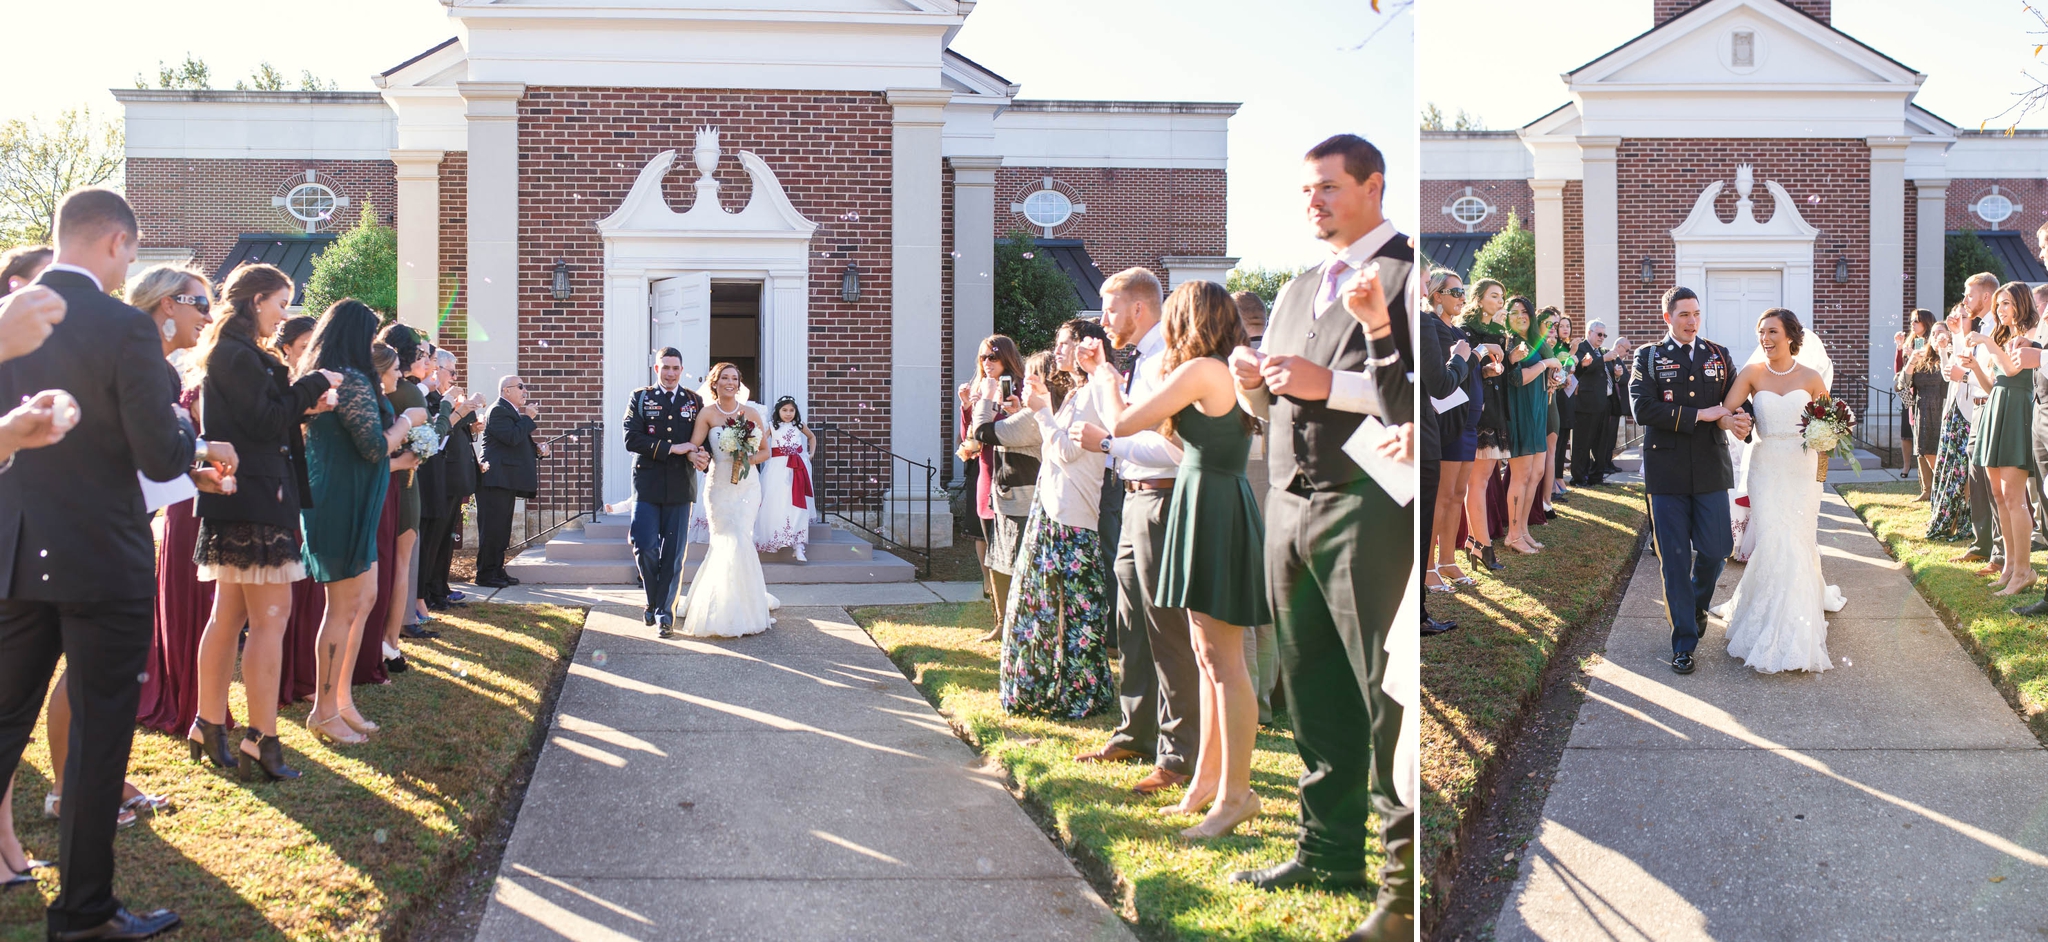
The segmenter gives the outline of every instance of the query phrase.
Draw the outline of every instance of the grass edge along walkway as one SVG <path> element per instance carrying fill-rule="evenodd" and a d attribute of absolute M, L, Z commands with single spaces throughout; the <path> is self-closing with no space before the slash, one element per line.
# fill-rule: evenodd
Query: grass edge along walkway
<path fill-rule="evenodd" d="M 1893 559 L 1901 563 L 1918 593 L 1940 617 L 2005 700 L 2017 712 L 2037 739 L 2048 746 L 2048 621 L 2011 614 L 2007 607 L 2040 600 L 2042 584 L 2012 597 L 1993 597 L 1985 578 L 1975 575 L 1976 564 L 1951 563 L 1950 558 L 1967 550 L 1968 543 L 1924 539 L 1931 505 L 1911 501 L 1918 492 L 1917 481 L 1883 484 L 1844 484 L 1835 489 L 1864 522 Z M 2044 570 L 2044 552 L 2032 553 L 2036 570 Z"/>
<path fill-rule="evenodd" d="M 1455 559 L 1479 584 L 1428 597 L 1431 613 L 1458 622 L 1458 629 L 1423 640 L 1421 912 L 1427 925 L 1442 917 L 1470 828 L 1484 820 L 1509 745 L 1537 710 L 1555 656 L 1613 607 L 1639 552 L 1648 509 L 1641 484 L 1574 490 L 1565 501 L 1555 502 L 1556 519 L 1531 531 L 1548 548 L 1532 557 L 1495 547 L 1506 570 L 1498 575 L 1470 565 L 1462 552 Z"/>
<path fill-rule="evenodd" d="M 173 798 L 177 808 L 118 834 L 116 893 L 131 906 L 177 910 L 185 922 L 171 937 L 179 940 L 358 939 L 406 938 L 448 913 L 435 911 L 496 857 L 488 843 L 517 798 L 581 630 L 583 612 L 559 607 L 477 603 L 439 617 L 440 640 L 405 644 L 411 670 L 384 687 L 358 688 L 358 704 L 385 727 L 366 746 L 334 747 L 315 743 L 304 728 L 305 704 L 284 708 L 278 721 L 288 761 L 304 774 L 299 781 L 273 784 L 191 763 L 182 739 L 138 730 L 128 777 L 144 790 Z M 40 725 L 16 779 L 15 813 L 21 840 L 36 856 L 55 857 L 57 823 L 40 818 L 40 804 L 50 785 L 47 743 Z M 40 887 L 0 895 L 0 942 L 43 939 L 45 907 L 58 888 L 55 871 L 42 871 Z M 229 697 L 238 719 L 247 718 L 239 683 Z"/>
<path fill-rule="evenodd" d="M 1176 832 L 1197 822 L 1195 816 L 1161 817 L 1153 810 L 1179 800 L 1179 788 L 1145 799 L 1127 789 L 1150 770 L 1149 764 L 1082 765 L 1072 756 L 1101 746 L 1117 719 L 1114 712 L 1075 722 L 1010 716 L 1002 711 L 996 692 L 998 645 L 977 640 L 992 625 L 992 607 L 986 602 L 855 608 L 850 613 L 972 748 L 1002 766 L 1026 810 L 1066 852 L 1140 938 L 1152 940 L 1332 939 L 1348 934 L 1370 913 L 1372 888 L 1356 893 L 1304 889 L 1269 893 L 1225 883 L 1229 871 L 1269 865 L 1293 857 L 1297 832 L 1300 760 L 1285 729 L 1261 728 L 1251 778 L 1264 803 L 1261 815 L 1228 837 L 1195 843 L 1181 839 Z M 1381 861 L 1369 846 L 1368 870 L 1376 873 Z"/>

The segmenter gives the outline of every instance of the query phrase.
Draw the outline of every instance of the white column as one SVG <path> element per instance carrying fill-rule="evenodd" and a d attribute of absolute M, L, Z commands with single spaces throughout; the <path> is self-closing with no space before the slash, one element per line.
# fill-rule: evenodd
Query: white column
<path fill-rule="evenodd" d="M 444 153 L 439 150 L 392 150 L 389 155 L 395 166 L 398 273 L 397 294 L 398 318 L 438 339 L 438 275 L 440 223 L 438 169 Z"/>
<path fill-rule="evenodd" d="M 994 333 L 992 280 L 980 274 L 994 272 L 994 177 L 1002 158 L 986 156 L 955 156 L 947 159 L 953 171 L 953 251 L 959 254 L 953 265 L 953 376 L 957 384 L 978 373 L 977 351 L 980 339 Z M 956 476 L 962 469 L 958 458 L 952 458 Z"/>
<path fill-rule="evenodd" d="M 622 501 L 632 494 L 632 454 L 626 450 L 614 420 L 623 412 L 631 390 L 648 384 L 651 324 L 649 279 L 647 271 L 635 264 L 616 264 L 611 257 L 611 246 L 607 244 L 603 291 L 604 318 L 603 353 L 604 398 L 601 407 L 603 454 L 602 499 L 608 503 Z M 480 373 L 471 385 L 478 389 L 485 389 Z"/>
<path fill-rule="evenodd" d="M 1909 138 L 1888 136 L 1867 138 L 1870 149 L 1870 175 L 1869 230 L 1870 234 L 1868 340 L 1869 384 L 1888 388 L 1892 359 L 1891 335 L 1899 328 L 1906 310 L 1903 281 L 1905 232 L 1904 215 L 1904 170 Z"/>
<path fill-rule="evenodd" d="M 763 348 L 760 357 L 761 385 L 768 394 L 778 398 L 783 395 L 794 396 L 805 416 L 812 412 L 808 396 L 808 373 L 810 362 L 808 346 L 808 266 L 800 265 L 791 268 L 771 271 L 764 286 L 761 311 Z"/>
<path fill-rule="evenodd" d="M 1945 179 L 1922 179 L 1915 181 L 1917 196 L 1917 228 L 1915 233 L 1917 262 L 1915 299 L 1913 306 L 1931 311 L 1939 318 L 1944 316 L 1946 193 L 1949 181 Z"/>
<path fill-rule="evenodd" d="M 1579 319 L 1580 325 L 1597 317 L 1619 330 L 1619 292 L 1618 219 L 1619 209 L 1616 154 L 1620 139 L 1616 137 L 1579 137 L 1584 170 L 1582 191 L 1585 283 L 1585 310 Z"/>
<path fill-rule="evenodd" d="M 1530 185 L 1534 193 L 1534 225 L 1536 280 L 1536 303 L 1540 306 L 1555 305 L 1562 309 L 1566 298 L 1565 274 L 1564 213 L 1563 195 L 1566 181 L 1559 180 L 1531 180 Z M 1583 325 L 1587 319 L 1581 315 L 1578 322 Z M 1618 331 L 1618 324 L 1610 332 Z"/>
<path fill-rule="evenodd" d="M 953 95 L 946 89 L 889 89 L 886 97 L 892 108 L 892 229 L 891 262 L 892 369 L 891 450 L 901 457 L 938 466 L 942 460 L 939 403 L 945 399 L 941 372 L 942 132 L 945 106 Z M 912 482 L 896 482 L 899 490 Z"/>
<path fill-rule="evenodd" d="M 462 286 L 469 325 L 467 374 L 474 388 L 493 390 L 499 376 L 518 371 L 518 149 L 517 108 L 526 86 L 517 83 L 459 82 L 457 87 L 466 104 L 468 153 L 467 180 L 467 283 Z"/>

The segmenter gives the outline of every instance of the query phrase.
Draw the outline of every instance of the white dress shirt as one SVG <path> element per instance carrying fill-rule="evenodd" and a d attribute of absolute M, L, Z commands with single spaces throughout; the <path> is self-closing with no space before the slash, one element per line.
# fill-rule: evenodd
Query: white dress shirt
<path fill-rule="evenodd" d="M 1099 404 L 1084 388 L 1071 393 L 1059 409 L 1041 408 L 1035 412 L 1042 439 L 1036 496 L 1047 517 L 1066 526 L 1090 530 L 1097 530 L 1101 493 L 1104 480 L 1099 454 L 1085 450 L 1070 436 L 1070 429 L 1081 423 L 1104 424 Z"/>
<path fill-rule="evenodd" d="M 1173 478 L 1177 476 L 1182 450 L 1157 431 L 1149 429 L 1129 436 L 1117 437 L 1110 441 L 1109 454 L 1119 461 L 1118 472 L 1125 481 L 1141 481 Z M 1127 403 L 1144 399 L 1163 385 L 1164 379 L 1162 372 L 1165 344 L 1162 324 L 1155 324 L 1137 344 L 1138 352 L 1129 388 L 1124 397 Z M 1090 399 L 1109 394 L 1107 390 L 1097 388 L 1092 382 L 1089 387 Z M 1107 414 L 1099 401 L 1092 405 L 1098 415 Z"/>

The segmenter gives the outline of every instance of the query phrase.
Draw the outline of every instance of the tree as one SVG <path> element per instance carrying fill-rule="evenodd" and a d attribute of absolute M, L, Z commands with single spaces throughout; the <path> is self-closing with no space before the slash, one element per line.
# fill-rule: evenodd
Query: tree
<path fill-rule="evenodd" d="M 61 112 L 53 122 L 17 119 L 0 124 L 0 246 L 49 243 L 58 202 L 73 189 L 107 184 L 119 189 L 125 151 L 121 125 L 96 120 L 87 106 Z"/>
<path fill-rule="evenodd" d="M 1447 125 L 1445 113 L 1433 101 L 1425 104 L 1421 114 L 1420 129 L 1426 131 L 1478 131 L 1485 130 L 1485 123 L 1483 119 L 1460 108 Z"/>
<path fill-rule="evenodd" d="M 265 60 L 260 63 L 249 79 L 236 81 L 236 90 L 283 91 L 290 89 L 291 79 Z M 338 83 L 331 80 L 324 81 L 307 70 L 302 70 L 298 82 L 298 91 L 330 91 L 339 89 Z"/>
<path fill-rule="evenodd" d="M 1078 314 L 1081 308 L 1073 283 L 1051 258 L 1037 254 L 1033 238 L 1026 232 L 1013 230 L 995 246 L 994 325 L 997 332 L 1010 336 L 1025 355 L 1052 347 L 1058 327 Z"/>
<path fill-rule="evenodd" d="M 2013 136 L 2019 125 L 2028 115 L 2048 105 L 2048 80 L 2024 69 L 2021 74 L 2028 80 L 2029 87 L 2022 91 L 2014 93 L 2014 102 L 2006 109 L 1980 122 L 1980 132 L 1992 121 L 2009 117 L 2004 132 L 2007 137 Z M 2028 31 L 2033 37 L 2048 37 L 2048 10 L 2029 2 L 2021 2 L 2023 10 L 2034 17 L 2044 29 Z M 2048 43 L 2037 40 L 2033 44 L 2032 55 L 2039 60 Z"/>
<path fill-rule="evenodd" d="M 331 79 L 325 81 L 323 87 L 323 81 L 308 70 L 302 69 L 300 79 L 300 90 L 307 91 L 336 91 L 340 89 L 339 83 Z"/>
<path fill-rule="evenodd" d="M 2006 279 L 2002 261 L 1977 235 L 1975 231 L 1967 229 L 1946 237 L 1944 257 L 1944 309 L 1951 309 L 1962 300 L 1966 280 L 1974 273 L 1989 272 L 2002 282 Z"/>
<path fill-rule="evenodd" d="M 1477 251 L 1471 269 L 1471 282 L 1490 277 L 1502 283 L 1508 296 L 1521 295 L 1534 299 L 1536 293 L 1535 276 L 1535 248 L 1533 234 L 1522 227 L 1516 213 L 1511 210 L 1505 227 Z"/>
<path fill-rule="evenodd" d="M 306 285 L 302 306 L 308 312 L 320 312 L 336 301 L 352 297 L 375 309 L 387 323 L 396 316 L 397 263 L 395 230 L 378 222 L 372 205 L 365 201 L 357 226 L 343 233 L 316 258 Z"/>
<path fill-rule="evenodd" d="M 1310 266 L 1267 268 L 1263 266 L 1239 266 L 1228 273 L 1225 287 L 1234 294 L 1239 291 L 1250 291 L 1261 298 L 1269 309 L 1274 303 L 1279 289 L 1289 280 L 1307 270 Z"/>
<path fill-rule="evenodd" d="M 183 63 L 176 66 L 167 65 L 160 60 L 158 68 L 158 83 L 156 87 L 162 89 L 210 89 L 210 69 L 204 61 L 197 58 L 188 52 Z M 136 89 L 147 89 L 151 87 L 144 75 L 138 72 L 134 82 Z"/>

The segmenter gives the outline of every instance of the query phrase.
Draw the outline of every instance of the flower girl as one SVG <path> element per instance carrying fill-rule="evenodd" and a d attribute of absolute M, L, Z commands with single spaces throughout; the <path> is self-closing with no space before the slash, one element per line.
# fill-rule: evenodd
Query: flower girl
<path fill-rule="evenodd" d="M 770 420 L 772 430 L 768 442 L 772 455 L 762 467 L 764 492 L 762 508 L 756 523 L 755 540 L 757 549 L 765 553 L 792 547 L 797 561 L 804 561 L 815 504 L 809 469 L 809 456 L 816 451 L 815 435 L 804 425 L 795 397 L 784 396 L 776 401 Z"/>

